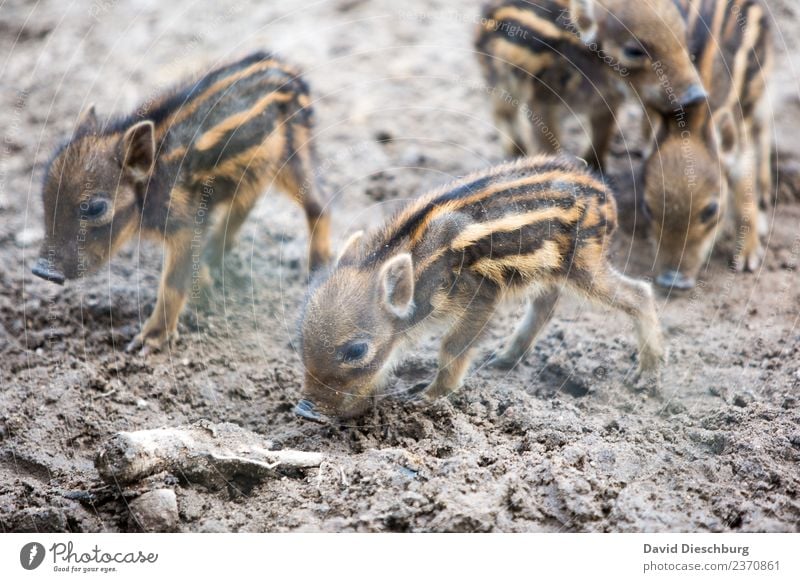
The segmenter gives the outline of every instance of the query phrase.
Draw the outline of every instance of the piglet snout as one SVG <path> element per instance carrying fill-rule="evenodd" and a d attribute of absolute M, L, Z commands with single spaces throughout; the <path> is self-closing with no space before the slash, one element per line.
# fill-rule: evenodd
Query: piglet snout
<path fill-rule="evenodd" d="M 693 277 L 688 277 L 679 271 L 670 269 L 667 269 L 657 276 L 655 281 L 658 286 L 667 289 L 672 289 L 682 291 L 692 289 L 695 285 L 695 281 Z"/>
<path fill-rule="evenodd" d="M 60 285 L 64 285 L 65 278 L 64 274 L 59 271 L 52 266 L 51 262 L 43 258 L 39 258 L 31 270 L 33 274 L 43 279 Z"/>
<path fill-rule="evenodd" d="M 688 107 L 705 101 L 708 97 L 708 95 L 704 88 L 701 84 L 692 84 L 681 98 L 680 103 L 681 107 Z"/>
<path fill-rule="evenodd" d="M 327 422 L 327 418 L 315 410 L 315 406 L 311 401 L 303 399 L 298 402 L 294 409 L 294 413 L 305 419 L 321 423 Z"/>

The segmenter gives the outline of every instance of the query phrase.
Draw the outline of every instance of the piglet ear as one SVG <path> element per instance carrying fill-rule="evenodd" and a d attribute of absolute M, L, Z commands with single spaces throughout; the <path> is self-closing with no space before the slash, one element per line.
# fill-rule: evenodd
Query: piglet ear
<path fill-rule="evenodd" d="M 364 232 L 363 230 L 359 230 L 350 236 L 343 246 L 336 259 L 335 264 L 337 266 L 341 263 L 356 256 L 363 238 Z"/>
<path fill-rule="evenodd" d="M 145 182 L 150 176 L 154 166 L 155 152 L 154 125 L 152 121 L 146 120 L 135 124 L 126 131 L 121 139 L 120 143 L 122 166 L 126 173 L 136 182 Z"/>
<path fill-rule="evenodd" d="M 570 0 L 570 6 L 569 11 L 572 22 L 579 34 L 582 41 L 586 44 L 590 44 L 596 41 L 598 27 L 595 15 L 595 0 Z"/>
<path fill-rule="evenodd" d="M 383 265 L 380 272 L 380 277 L 384 304 L 390 312 L 399 318 L 404 319 L 412 313 L 414 306 L 413 298 L 414 292 L 414 275 L 411 255 L 406 252 L 392 258 Z"/>
<path fill-rule="evenodd" d="M 94 103 L 92 103 L 81 113 L 76 126 L 76 130 L 87 131 L 96 131 L 99 125 L 97 117 Z"/>

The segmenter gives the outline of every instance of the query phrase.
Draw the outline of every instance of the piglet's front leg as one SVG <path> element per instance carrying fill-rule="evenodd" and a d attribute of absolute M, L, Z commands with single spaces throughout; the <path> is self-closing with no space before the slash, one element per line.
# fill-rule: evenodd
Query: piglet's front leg
<path fill-rule="evenodd" d="M 765 252 L 759 235 L 765 221 L 760 208 L 760 196 L 754 188 L 757 181 L 758 170 L 756 152 L 752 148 L 740 157 L 741 175 L 733 184 L 733 205 L 737 242 L 737 248 L 733 258 L 733 264 L 736 271 L 757 271 L 763 260 Z"/>
<path fill-rule="evenodd" d="M 474 301 L 443 339 L 439 356 L 439 368 L 433 381 L 420 395 L 423 400 L 429 402 L 451 393 L 459 388 L 471 362 L 475 345 L 486 329 L 494 310 L 494 300 Z"/>
<path fill-rule="evenodd" d="M 166 254 L 155 309 L 144 324 L 141 331 L 127 346 L 126 351 L 131 352 L 138 350 L 142 356 L 161 349 L 170 341 L 177 339 L 177 323 L 187 299 L 192 274 L 191 229 L 169 234 L 166 244 Z"/>

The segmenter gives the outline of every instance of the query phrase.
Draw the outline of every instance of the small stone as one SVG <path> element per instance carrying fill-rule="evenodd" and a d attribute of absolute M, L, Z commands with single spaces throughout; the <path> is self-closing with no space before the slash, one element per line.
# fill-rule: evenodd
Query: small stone
<path fill-rule="evenodd" d="M 18 247 L 25 248 L 32 246 L 42 240 L 43 236 L 42 230 L 35 228 L 27 228 L 18 232 L 15 237 L 15 241 Z"/>
<path fill-rule="evenodd" d="M 393 137 L 391 133 L 382 129 L 375 134 L 375 139 L 378 143 L 383 144 L 387 144 L 393 142 Z"/>
<path fill-rule="evenodd" d="M 424 167 L 427 162 L 426 156 L 413 146 L 406 149 L 401 158 L 401 165 L 408 167 Z"/>
<path fill-rule="evenodd" d="M 198 526 L 197 531 L 201 533 L 223 533 L 231 531 L 223 522 L 217 519 L 211 518 L 213 519 L 208 519 L 203 522 Z"/>
<path fill-rule="evenodd" d="M 149 407 L 149 403 L 145 400 L 140 398 L 141 399 L 137 399 L 136 403 L 136 407 L 140 409 L 145 409 Z"/>
<path fill-rule="evenodd" d="M 176 494 L 172 489 L 158 489 L 143 494 L 129 503 L 131 527 L 137 527 L 146 532 L 172 532 L 177 531 L 179 518 Z"/>

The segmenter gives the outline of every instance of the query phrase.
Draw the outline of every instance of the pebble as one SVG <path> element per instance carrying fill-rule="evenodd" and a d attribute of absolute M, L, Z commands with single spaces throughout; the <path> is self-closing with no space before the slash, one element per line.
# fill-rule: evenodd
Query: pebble
<path fill-rule="evenodd" d="M 131 526 L 140 528 L 146 532 L 173 532 L 177 530 L 179 518 L 176 494 L 172 489 L 157 489 L 143 494 L 129 503 Z"/>
<path fill-rule="evenodd" d="M 38 243 L 42 240 L 43 236 L 42 230 L 37 228 L 27 228 L 18 232 L 15 237 L 15 241 L 18 247 L 22 248 L 26 248 Z"/>

